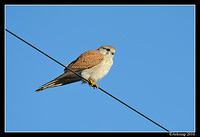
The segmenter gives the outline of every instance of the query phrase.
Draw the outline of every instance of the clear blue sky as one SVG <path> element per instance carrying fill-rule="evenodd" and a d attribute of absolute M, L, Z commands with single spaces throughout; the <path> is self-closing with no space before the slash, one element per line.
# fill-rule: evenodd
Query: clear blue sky
<path fill-rule="evenodd" d="M 15 33 L 40 49 L 65 65 L 76 59 L 79 55 L 88 50 L 96 49 L 103 45 L 110 45 L 116 48 L 116 53 L 114 59 L 114 64 L 108 74 L 101 80 L 97 84 L 102 88 L 171 131 L 195 131 L 195 109 L 194 66 L 195 34 L 194 36 L 195 20 L 195 8 L 193 5 L 171 6 L 142 6 L 138 5 L 132 6 L 107 6 L 103 5 L 89 6 L 52 6 L 41 6 L 37 5 L 31 6 L 7 5 L 5 8 L 5 27 Z M 99 90 L 91 88 L 86 84 L 83 85 L 79 82 L 59 87 L 47 89 L 38 93 L 33 92 L 42 85 L 63 73 L 64 68 L 30 47 L 10 34 L 5 31 L 5 131 L 82 131 L 137 131 L 141 132 L 152 131 L 165 131 Z"/>

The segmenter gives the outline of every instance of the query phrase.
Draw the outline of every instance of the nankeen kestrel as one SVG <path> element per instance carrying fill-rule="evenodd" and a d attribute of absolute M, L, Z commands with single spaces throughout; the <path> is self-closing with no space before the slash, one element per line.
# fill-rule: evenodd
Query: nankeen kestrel
<path fill-rule="evenodd" d="M 90 81 L 89 85 L 91 86 L 89 87 L 99 88 L 99 87 L 95 82 L 99 81 L 101 79 L 108 73 L 110 69 L 113 64 L 113 58 L 115 53 L 115 49 L 111 46 L 107 45 L 103 46 L 102 45 L 99 49 L 95 50 L 90 50 L 80 55 L 77 59 L 66 66 L 67 67 L 76 72 L 86 79 Z M 64 85 L 72 83 L 83 80 L 83 83 L 87 83 L 78 76 L 72 72 L 67 69 L 64 69 L 64 74 L 63 74 L 51 81 L 46 84 L 43 85 L 43 86 L 36 90 L 36 92 L 38 92 L 47 88 L 50 88 Z"/>

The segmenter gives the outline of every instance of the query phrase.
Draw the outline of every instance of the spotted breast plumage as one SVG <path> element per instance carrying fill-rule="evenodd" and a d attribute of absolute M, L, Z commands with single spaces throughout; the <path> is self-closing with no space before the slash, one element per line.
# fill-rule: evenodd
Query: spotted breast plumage
<path fill-rule="evenodd" d="M 86 79 L 90 81 L 89 85 L 91 86 L 89 87 L 99 88 L 99 86 L 95 83 L 104 77 L 109 71 L 111 67 L 113 64 L 113 59 L 116 49 L 115 51 L 114 47 L 107 45 L 103 46 L 102 46 L 98 49 L 94 50 L 90 50 L 82 54 L 75 60 L 66 66 L 67 67 L 79 74 Z M 85 83 L 87 83 L 85 81 L 75 74 L 67 69 L 65 69 L 63 74 L 59 76 L 53 80 L 43 85 L 43 86 L 36 90 L 36 92 L 38 92 L 48 88 L 50 88 L 64 85 L 80 81 L 82 80 L 84 84 Z"/>

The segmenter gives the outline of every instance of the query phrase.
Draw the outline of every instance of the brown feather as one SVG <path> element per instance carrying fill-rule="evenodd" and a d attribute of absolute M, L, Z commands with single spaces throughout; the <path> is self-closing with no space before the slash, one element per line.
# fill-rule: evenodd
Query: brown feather
<path fill-rule="evenodd" d="M 72 62 L 68 65 L 66 66 L 73 70 L 80 69 L 87 69 L 92 67 L 98 64 L 104 59 L 104 55 L 99 52 L 99 50 L 92 50 L 88 51 L 80 55 L 76 60 Z M 67 70 L 66 68 L 65 71 Z"/>
<path fill-rule="evenodd" d="M 92 67 L 98 64 L 104 59 L 104 55 L 100 53 L 98 49 L 96 50 L 91 50 L 86 52 L 82 54 L 74 61 L 70 63 L 67 67 L 81 75 L 81 72 L 85 69 L 91 68 Z M 60 86 L 68 84 L 82 80 L 81 78 L 76 75 L 72 72 L 65 68 L 64 70 L 64 74 L 63 74 L 51 81 L 46 84 L 43 85 L 43 86 L 36 90 L 36 92 L 38 92 L 47 88 L 51 88 L 53 87 Z"/>
<path fill-rule="evenodd" d="M 53 80 L 43 85 L 43 86 L 36 90 L 36 92 L 38 92 L 47 88 L 50 88 L 64 85 L 69 84 L 75 82 L 77 82 L 81 80 L 81 78 L 76 75 L 72 72 L 70 71 L 66 71 L 65 73 L 59 76 Z M 81 70 L 77 71 L 76 72 L 80 74 L 81 72 Z"/>

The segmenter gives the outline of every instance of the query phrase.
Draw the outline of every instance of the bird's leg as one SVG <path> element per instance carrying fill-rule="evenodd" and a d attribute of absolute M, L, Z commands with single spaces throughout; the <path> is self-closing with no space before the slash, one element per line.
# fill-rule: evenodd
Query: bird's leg
<path fill-rule="evenodd" d="M 93 87 L 95 90 L 95 86 L 97 88 L 99 88 L 99 87 L 96 83 L 91 80 L 91 78 L 87 79 L 91 82 L 89 82 L 90 87 Z"/>

